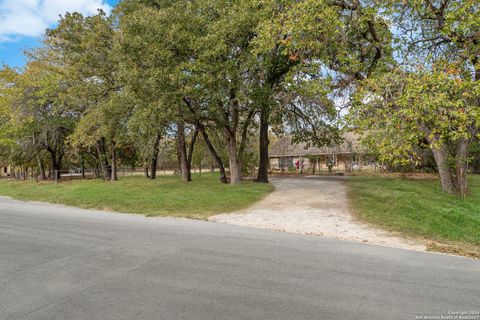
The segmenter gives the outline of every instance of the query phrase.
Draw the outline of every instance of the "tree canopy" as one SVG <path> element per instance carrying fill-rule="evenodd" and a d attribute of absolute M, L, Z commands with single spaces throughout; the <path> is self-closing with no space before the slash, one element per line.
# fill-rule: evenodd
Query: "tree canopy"
<path fill-rule="evenodd" d="M 57 172 L 66 167 L 90 165 L 102 172 L 104 177 L 115 181 L 118 163 L 144 167 L 147 177 L 154 179 L 162 147 L 173 145 L 183 181 L 191 181 L 191 168 L 207 155 L 220 170 L 222 182 L 240 183 L 246 167 L 258 167 L 257 182 L 267 182 L 269 140 L 272 135 L 290 135 L 293 141 L 316 146 L 330 146 L 340 142 L 340 130 L 357 130 L 378 156 L 378 160 L 403 165 L 418 161 L 418 150 L 431 150 L 445 191 L 465 195 L 467 191 L 466 177 L 470 155 L 469 150 L 478 140 L 480 60 L 480 38 L 479 8 L 476 0 L 409 0 L 405 1 L 313 0 L 245 0 L 241 1 L 211 0 L 124 0 L 119 3 L 110 16 L 101 11 L 91 17 L 72 12 L 64 14 L 55 28 L 46 31 L 42 45 L 28 54 L 30 62 L 22 69 L 3 68 L 0 73 L 0 153 L 18 168 L 35 167 L 43 178 L 48 170 Z"/>

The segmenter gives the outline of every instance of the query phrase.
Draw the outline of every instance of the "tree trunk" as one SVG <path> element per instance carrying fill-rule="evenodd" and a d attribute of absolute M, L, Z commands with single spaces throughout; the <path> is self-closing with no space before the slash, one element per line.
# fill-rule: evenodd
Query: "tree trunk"
<path fill-rule="evenodd" d="M 229 164 L 230 174 L 230 184 L 238 184 L 241 182 L 242 176 L 240 159 L 239 159 L 237 151 L 237 146 L 236 139 L 235 135 L 230 135 L 228 139 Z"/>
<path fill-rule="evenodd" d="M 61 172 L 59 168 L 61 168 L 57 165 L 55 165 L 53 171 L 54 169 L 54 176 L 53 176 L 55 181 L 60 180 L 61 178 Z M 55 169 L 56 168 L 58 169 Z"/>
<path fill-rule="evenodd" d="M 269 161 L 268 154 L 269 140 L 268 136 L 269 124 L 269 112 L 266 110 L 262 110 L 260 114 L 260 133 L 259 164 L 258 173 L 256 181 L 258 182 L 267 183 L 269 182 L 268 177 L 268 165 Z"/>
<path fill-rule="evenodd" d="M 466 196 L 468 189 L 467 173 L 468 165 L 467 161 L 469 149 L 469 141 L 463 138 L 458 141 L 456 160 L 456 187 L 457 191 L 462 197 Z"/>
<path fill-rule="evenodd" d="M 46 180 L 46 176 L 44 164 L 42 159 L 38 156 L 37 157 L 38 166 L 39 172 L 39 179 L 42 180 Z"/>
<path fill-rule="evenodd" d="M 85 179 L 85 162 L 83 158 L 82 157 L 81 166 L 81 178 L 84 179 Z"/>
<path fill-rule="evenodd" d="M 446 145 L 442 144 L 443 145 L 433 147 L 432 150 L 434 158 L 436 163 L 440 178 L 442 189 L 444 191 L 451 194 L 455 194 L 457 191 L 455 186 L 453 177 L 452 172 L 452 168 L 448 164 L 448 149 Z"/>
<path fill-rule="evenodd" d="M 218 154 L 215 149 L 209 138 L 208 134 L 203 126 L 200 126 L 199 128 L 202 134 L 205 143 L 216 163 L 219 168 L 220 174 L 220 181 L 223 183 L 228 183 L 223 162 Z M 214 168 L 212 165 L 212 172 L 214 172 Z"/>
<path fill-rule="evenodd" d="M 99 171 L 100 171 L 98 167 L 98 163 L 97 166 L 93 171 L 94 177 L 96 179 L 100 178 L 100 176 Z"/>
<path fill-rule="evenodd" d="M 112 151 L 111 167 L 111 181 L 116 181 L 118 180 L 117 173 L 117 160 L 116 145 L 115 141 L 112 141 L 111 148 L 112 148 L 111 153 Z"/>
<path fill-rule="evenodd" d="M 51 156 L 52 168 L 53 174 L 54 172 L 53 179 L 56 181 L 60 179 L 61 177 L 61 171 L 60 173 L 61 168 L 61 164 L 63 156 L 61 153 L 59 154 L 49 147 L 47 147 L 47 151 L 49 152 Z"/>
<path fill-rule="evenodd" d="M 150 168 L 151 172 L 150 179 L 154 180 L 155 178 L 156 180 L 156 174 L 158 162 L 159 147 L 161 138 L 161 136 L 160 132 L 157 132 L 157 134 L 153 147 L 153 153 L 152 155 Z"/>
<path fill-rule="evenodd" d="M 106 153 L 105 146 L 105 142 L 103 138 L 101 140 L 97 142 L 96 146 L 98 155 L 98 159 L 101 170 L 103 173 L 103 179 L 109 179 L 111 176 L 111 171 L 109 170 L 109 166 L 108 159 Z"/>
<path fill-rule="evenodd" d="M 191 175 L 189 175 L 189 171 L 188 164 L 186 147 L 185 128 L 183 120 L 182 121 L 177 122 L 177 150 L 178 154 L 179 166 L 182 181 L 187 182 L 191 181 Z"/>
<path fill-rule="evenodd" d="M 437 147 L 432 148 L 433 155 L 437 166 L 443 191 L 452 194 L 457 194 L 463 197 L 465 197 L 468 191 L 467 171 L 468 167 L 468 155 L 470 143 L 467 139 L 459 139 L 455 147 L 455 156 L 454 163 L 449 163 L 449 149 L 447 145 L 443 144 Z"/>
<path fill-rule="evenodd" d="M 220 173 L 220 181 L 223 183 L 227 183 L 227 179 L 226 177 L 224 165 L 221 159 L 213 146 L 205 129 L 205 128 L 202 123 L 198 120 L 197 119 L 196 128 L 196 129 L 200 131 L 209 150 L 215 161 L 219 167 Z M 190 100 L 186 97 L 184 97 L 183 100 L 192 114 L 192 115 L 196 116 L 196 113 L 192 105 Z M 214 172 L 214 168 L 213 167 L 212 172 Z"/>
<path fill-rule="evenodd" d="M 150 178 L 149 171 L 149 169 L 147 165 L 145 165 L 144 170 L 144 176 L 148 179 Z"/>
<path fill-rule="evenodd" d="M 188 181 L 191 181 L 191 173 L 192 163 L 194 148 L 196 141 L 198 135 L 199 127 L 198 125 L 195 125 L 195 127 L 194 131 L 192 135 L 191 141 L 189 145 L 187 156 L 187 162 L 188 174 L 187 172 L 188 177 Z"/>

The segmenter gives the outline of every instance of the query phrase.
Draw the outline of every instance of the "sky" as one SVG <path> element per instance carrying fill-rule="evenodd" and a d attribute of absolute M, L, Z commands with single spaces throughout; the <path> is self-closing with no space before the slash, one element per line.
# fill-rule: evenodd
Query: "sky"
<path fill-rule="evenodd" d="M 5 64 L 14 67 L 22 67 L 25 63 L 24 50 L 38 46 L 42 35 L 47 27 L 54 27 L 60 16 L 67 12 L 79 12 L 85 15 L 90 15 L 96 13 L 97 9 L 101 8 L 108 13 L 119 0 L 0 0 L 0 65 Z"/>

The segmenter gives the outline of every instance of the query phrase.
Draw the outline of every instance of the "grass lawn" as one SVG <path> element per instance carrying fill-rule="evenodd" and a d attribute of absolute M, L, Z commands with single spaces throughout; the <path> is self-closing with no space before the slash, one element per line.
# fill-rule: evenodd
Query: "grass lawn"
<path fill-rule="evenodd" d="M 272 185 L 259 183 L 245 182 L 237 186 L 221 184 L 217 175 L 211 174 L 194 175 L 192 183 L 183 183 L 178 176 L 161 176 L 154 180 L 149 180 L 141 176 L 119 177 L 119 181 L 115 182 L 96 180 L 83 180 L 67 181 L 56 184 L 51 182 L 22 181 L 0 180 L 0 195 L 22 200 L 31 200 L 64 204 L 77 207 L 132 213 L 137 213 L 149 216 L 168 216 L 204 219 L 211 215 L 238 210 L 246 207 L 261 199 L 274 189 Z"/>
<path fill-rule="evenodd" d="M 440 251 L 451 250 L 443 248 L 443 244 L 453 245 L 453 248 L 465 248 L 480 252 L 480 175 L 470 175 L 469 180 L 470 193 L 466 199 L 444 193 L 441 190 L 439 181 L 431 179 L 419 180 L 374 176 L 362 176 L 348 177 L 348 189 L 350 205 L 355 215 L 361 220 L 388 230 L 400 233 L 404 235 L 439 242 L 440 244 L 430 243 L 430 249 Z"/>

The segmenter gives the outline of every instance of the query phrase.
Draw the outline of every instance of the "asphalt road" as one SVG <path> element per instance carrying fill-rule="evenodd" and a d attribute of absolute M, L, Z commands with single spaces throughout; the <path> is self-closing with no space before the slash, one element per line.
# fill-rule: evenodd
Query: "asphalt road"
<path fill-rule="evenodd" d="M 104 319 L 276 319 L 414 319 L 418 316 L 438 316 L 457 311 L 480 310 L 480 262 L 464 258 L 396 249 L 317 237 L 311 237 L 208 222 L 155 218 L 99 212 L 21 202 L 0 198 L 0 320 L 19 319 L 83 319 L 87 320 Z"/>

